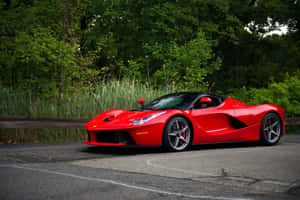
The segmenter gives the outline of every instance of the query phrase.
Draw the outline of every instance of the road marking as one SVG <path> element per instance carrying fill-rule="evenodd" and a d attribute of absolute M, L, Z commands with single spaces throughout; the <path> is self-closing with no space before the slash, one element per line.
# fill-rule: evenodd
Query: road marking
<path fill-rule="evenodd" d="M 140 186 L 134 185 L 129 184 L 121 182 L 108 179 L 94 178 L 76 175 L 74 174 L 55 171 L 53 171 L 45 169 L 33 168 L 24 166 L 16 165 L 0 165 L 0 167 L 8 167 L 32 171 L 45 173 L 50 174 L 65 176 L 69 177 L 83 180 L 90 181 L 105 183 L 121 186 L 132 189 L 140 190 L 150 192 L 168 195 L 182 197 L 195 199 L 199 199 L 220 200 L 252 200 L 249 198 L 241 198 L 229 197 L 217 196 L 201 195 L 197 195 L 182 193 L 168 191 L 157 189 Z"/>

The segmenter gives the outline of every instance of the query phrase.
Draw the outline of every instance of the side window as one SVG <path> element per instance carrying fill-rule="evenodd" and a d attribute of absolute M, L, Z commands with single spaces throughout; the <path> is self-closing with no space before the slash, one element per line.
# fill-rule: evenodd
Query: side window
<path fill-rule="evenodd" d="M 194 104 L 193 109 L 202 109 L 203 107 L 202 106 L 202 102 L 201 104 L 200 99 Z"/>

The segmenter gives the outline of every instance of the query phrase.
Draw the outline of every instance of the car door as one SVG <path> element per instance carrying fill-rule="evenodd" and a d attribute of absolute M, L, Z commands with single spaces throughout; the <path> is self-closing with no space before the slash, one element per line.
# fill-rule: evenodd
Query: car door
<path fill-rule="evenodd" d="M 222 142 L 231 141 L 235 139 L 235 134 L 232 133 L 236 130 L 232 128 L 232 117 L 234 114 L 234 110 L 231 106 L 227 106 L 226 101 L 219 105 L 214 107 L 200 108 L 192 108 L 191 115 L 194 121 L 194 143 L 209 143 Z"/>

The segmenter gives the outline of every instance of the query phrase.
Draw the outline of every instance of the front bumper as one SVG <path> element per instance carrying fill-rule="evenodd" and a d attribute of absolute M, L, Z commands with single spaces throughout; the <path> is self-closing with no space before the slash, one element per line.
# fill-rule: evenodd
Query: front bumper
<path fill-rule="evenodd" d="M 87 144 L 91 145 L 114 146 L 125 146 L 123 145 L 131 146 L 138 145 L 147 146 L 149 145 L 154 146 L 162 144 L 162 137 L 164 125 L 163 123 L 156 123 L 158 124 L 153 124 L 146 126 L 138 126 L 134 128 L 123 129 L 121 130 L 117 130 L 111 129 L 113 130 L 106 129 L 88 130 L 88 140 L 83 141 Z"/>

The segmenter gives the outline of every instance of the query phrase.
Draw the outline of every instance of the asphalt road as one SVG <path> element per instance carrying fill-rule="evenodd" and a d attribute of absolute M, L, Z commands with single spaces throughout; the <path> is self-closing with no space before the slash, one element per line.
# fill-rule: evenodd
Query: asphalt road
<path fill-rule="evenodd" d="M 113 199 L 213 199 L 219 200 L 258 199 L 300 199 L 300 135 L 286 135 L 278 145 L 269 147 L 261 146 L 256 143 L 223 144 L 213 145 L 201 145 L 194 147 L 190 151 L 178 153 L 167 153 L 158 148 L 115 148 L 93 147 L 80 143 L 36 144 L 14 145 L 0 145 L 0 200 L 13 199 Z"/>

